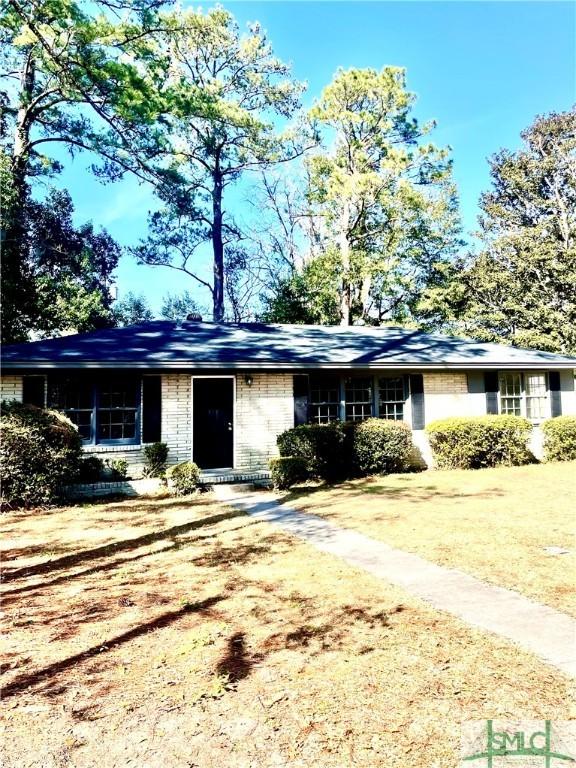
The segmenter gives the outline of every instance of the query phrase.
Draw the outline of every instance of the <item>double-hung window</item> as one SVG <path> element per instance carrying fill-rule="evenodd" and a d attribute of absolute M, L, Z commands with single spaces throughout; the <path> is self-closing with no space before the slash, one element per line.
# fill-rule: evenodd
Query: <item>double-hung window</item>
<path fill-rule="evenodd" d="M 372 416 L 373 412 L 373 381 L 372 377 L 352 377 L 345 380 L 345 415 L 347 421 L 361 421 Z"/>
<path fill-rule="evenodd" d="M 500 414 L 522 416 L 534 421 L 541 421 L 549 416 L 549 402 L 547 381 L 545 372 L 522 373 L 518 372 L 500 372 L 499 377 L 499 384 Z"/>
<path fill-rule="evenodd" d="M 95 380 L 79 376 L 59 376 L 51 379 L 49 389 L 49 406 L 64 413 L 77 427 L 84 442 L 88 444 L 139 444 L 140 440 L 141 383 L 139 377 L 110 375 Z"/>
<path fill-rule="evenodd" d="M 404 384 L 404 380 L 402 376 L 394 377 L 382 377 L 378 379 L 378 409 L 380 418 L 396 420 L 403 420 L 404 416 L 404 406 L 406 398 Z"/>
<path fill-rule="evenodd" d="M 308 418 L 309 422 L 320 424 L 339 420 L 340 398 L 339 377 L 332 375 L 310 376 L 310 386 L 309 409 Z"/>

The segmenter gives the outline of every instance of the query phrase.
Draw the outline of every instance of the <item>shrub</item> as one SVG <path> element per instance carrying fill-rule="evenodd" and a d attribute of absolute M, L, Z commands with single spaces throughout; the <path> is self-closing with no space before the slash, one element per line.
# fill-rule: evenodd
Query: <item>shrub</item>
<path fill-rule="evenodd" d="M 353 424 L 351 435 L 352 441 L 352 454 L 354 466 L 360 475 L 383 474 L 401 471 L 407 469 L 408 458 L 412 448 L 411 431 L 407 424 L 399 421 L 371 418 L 364 421 Z"/>
<path fill-rule="evenodd" d="M 166 472 L 166 476 L 170 490 L 174 490 L 177 495 L 188 495 L 194 493 L 197 489 L 200 476 L 200 471 L 197 465 L 193 462 L 182 462 L 182 463 L 169 467 Z"/>
<path fill-rule="evenodd" d="M 346 469 L 344 443 L 344 430 L 339 422 L 327 424 L 313 424 L 301 425 L 288 430 L 278 436 L 277 443 L 281 457 L 296 457 L 306 459 L 309 475 L 331 481 L 339 479 L 346 475 Z"/>
<path fill-rule="evenodd" d="M 102 478 L 104 473 L 104 463 L 98 456 L 88 456 L 80 460 L 78 476 L 78 482 L 90 484 L 99 482 Z"/>
<path fill-rule="evenodd" d="M 169 449 L 166 443 L 161 442 L 157 442 L 145 446 L 144 450 L 145 456 L 145 463 L 143 473 L 146 477 L 163 477 L 165 473 L 167 460 Z"/>
<path fill-rule="evenodd" d="M 81 453 L 81 439 L 74 424 L 62 414 L 21 403 L 12 402 L 3 405 L 0 421 L 0 471 L 2 478 L 2 504 L 11 507 L 28 507 L 51 504 L 60 497 L 63 485 L 78 475 Z"/>
<path fill-rule="evenodd" d="M 309 479 L 308 464 L 306 458 L 291 456 L 281 456 L 283 457 L 272 458 L 269 463 L 273 483 L 275 488 L 282 490 L 287 489 L 298 483 Z"/>
<path fill-rule="evenodd" d="M 112 481 L 120 481 L 128 479 L 128 462 L 124 459 L 105 460 L 106 469 L 108 474 L 108 478 Z"/>
<path fill-rule="evenodd" d="M 546 461 L 565 461 L 576 460 L 576 416 L 560 416 L 545 421 L 542 425 L 542 430 L 544 434 L 544 452 Z"/>
<path fill-rule="evenodd" d="M 501 415 L 487 415 L 489 416 L 462 418 L 455 417 L 436 421 L 425 427 L 438 468 L 462 468 L 471 469 L 504 465 L 518 465 L 531 462 L 532 457 L 527 447 L 527 442 L 532 427 L 528 420 L 517 416 Z"/>

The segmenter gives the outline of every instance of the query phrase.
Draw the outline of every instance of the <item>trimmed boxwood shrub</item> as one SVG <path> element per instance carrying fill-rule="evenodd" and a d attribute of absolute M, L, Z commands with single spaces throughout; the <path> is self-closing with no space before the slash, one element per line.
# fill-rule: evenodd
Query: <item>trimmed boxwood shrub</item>
<path fill-rule="evenodd" d="M 411 430 L 405 422 L 375 418 L 371 418 L 353 425 L 352 438 L 352 450 L 354 465 L 360 475 L 383 474 L 402 471 L 407 468 L 408 458 L 412 449 Z"/>
<path fill-rule="evenodd" d="M 559 416 L 545 421 L 542 425 L 542 429 L 544 436 L 544 453 L 546 461 L 565 461 L 576 460 L 576 416 Z"/>
<path fill-rule="evenodd" d="M 288 430 L 279 435 L 277 440 L 280 456 L 285 457 L 297 457 L 305 459 L 307 463 L 307 468 L 310 476 L 319 477 L 328 481 L 332 481 L 342 478 L 346 472 L 344 452 L 344 432 L 340 423 L 335 422 L 328 424 L 311 424 L 301 425 Z"/>
<path fill-rule="evenodd" d="M 534 459 L 526 446 L 532 427 L 528 419 L 510 415 L 489 415 L 478 417 L 456 417 L 444 419 L 433 422 L 425 427 L 438 468 L 459 468 L 472 469 L 502 465 L 519 465 L 528 463 Z"/>
<path fill-rule="evenodd" d="M 75 426 L 69 419 L 57 412 L 15 402 L 3 404 L 0 420 L 0 471 L 2 478 L 2 505 L 9 508 L 43 506 L 53 503 L 60 498 L 63 485 L 78 477 L 81 453 L 81 439 Z"/>
<path fill-rule="evenodd" d="M 324 425 L 303 425 L 287 430 L 278 437 L 277 442 L 281 456 L 286 458 L 295 457 L 305 460 L 308 476 L 319 478 L 332 482 L 350 477 L 386 473 L 406 470 L 412 446 L 410 429 L 405 423 L 395 421 L 373 418 L 360 422 L 334 422 Z"/>
<path fill-rule="evenodd" d="M 166 471 L 167 460 L 169 449 L 167 444 L 162 442 L 155 442 L 144 447 L 145 463 L 143 470 L 144 477 L 163 477 Z"/>
<path fill-rule="evenodd" d="M 174 491 L 177 495 L 189 495 L 194 493 L 197 489 L 200 476 L 200 471 L 197 465 L 193 462 L 188 461 L 169 467 L 166 473 L 169 488 Z"/>
<path fill-rule="evenodd" d="M 287 489 L 309 478 L 308 463 L 305 458 L 292 456 L 283 456 L 270 459 L 269 465 L 271 473 L 271 477 L 275 488 L 282 490 Z"/>

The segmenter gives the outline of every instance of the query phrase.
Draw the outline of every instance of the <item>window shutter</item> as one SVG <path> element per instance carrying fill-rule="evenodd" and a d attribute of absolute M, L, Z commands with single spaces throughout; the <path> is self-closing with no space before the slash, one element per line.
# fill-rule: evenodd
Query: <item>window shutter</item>
<path fill-rule="evenodd" d="M 556 417 L 562 415 L 561 391 L 560 376 L 559 372 L 555 371 L 549 371 L 548 378 L 550 394 L 551 416 Z"/>
<path fill-rule="evenodd" d="M 308 375 L 294 375 L 293 380 L 294 410 L 294 425 L 297 426 L 308 423 L 308 406 L 309 390 Z"/>
<path fill-rule="evenodd" d="M 484 373 L 477 371 L 467 372 L 467 378 L 468 394 L 478 394 L 485 393 L 485 386 Z"/>
<path fill-rule="evenodd" d="M 486 410 L 487 414 L 498 414 L 498 400 L 499 384 L 498 371 L 487 371 L 484 375 L 484 383 L 486 395 Z"/>
<path fill-rule="evenodd" d="M 423 374 L 411 374 L 409 378 L 410 382 L 412 425 L 412 430 L 422 430 L 425 426 L 425 406 L 424 399 Z"/>
<path fill-rule="evenodd" d="M 23 390 L 22 399 L 24 404 L 36 406 L 41 408 L 45 407 L 45 376 L 23 376 Z"/>
<path fill-rule="evenodd" d="M 142 435 L 144 443 L 161 442 L 161 376 L 144 376 L 142 380 L 143 384 L 142 425 Z"/>

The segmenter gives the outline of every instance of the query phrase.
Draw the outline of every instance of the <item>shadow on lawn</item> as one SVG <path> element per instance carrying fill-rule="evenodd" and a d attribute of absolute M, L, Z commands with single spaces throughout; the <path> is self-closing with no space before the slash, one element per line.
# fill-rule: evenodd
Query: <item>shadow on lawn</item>
<path fill-rule="evenodd" d="M 4 582 L 8 582 L 23 578 L 69 568 L 89 560 L 97 559 L 111 556 L 118 552 L 130 550 L 149 545 L 161 540 L 178 536 L 200 528 L 245 515 L 244 511 L 233 510 L 151 533 L 138 537 L 100 546 L 92 549 L 84 550 L 53 560 L 36 565 L 13 570 L 5 573 L 3 578 Z"/>
<path fill-rule="evenodd" d="M 224 599 L 224 595 L 217 595 L 193 604 L 187 604 L 178 610 L 165 613 L 148 622 L 144 623 L 105 642 L 31 673 L 18 676 L 1 690 L 3 697 L 7 698 L 33 686 L 37 686 L 76 665 L 119 646 L 151 631 L 168 626 L 190 613 L 202 613 L 210 615 L 210 608 Z"/>

